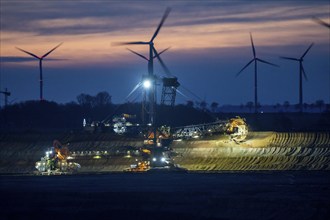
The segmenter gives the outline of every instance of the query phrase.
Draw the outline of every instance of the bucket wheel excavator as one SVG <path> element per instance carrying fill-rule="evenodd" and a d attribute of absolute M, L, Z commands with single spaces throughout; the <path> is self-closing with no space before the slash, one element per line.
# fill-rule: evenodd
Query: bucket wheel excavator
<path fill-rule="evenodd" d="M 77 171 L 80 169 L 80 165 L 77 163 L 69 161 L 67 161 L 71 158 L 69 157 L 70 153 L 67 145 L 62 145 L 58 140 L 54 140 L 53 143 L 53 147 L 47 150 L 44 157 L 42 157 L 40 161 L 36 162 L 35 166 L 38 171 L 38 174 L 46 175 L 72 173 Z"/>

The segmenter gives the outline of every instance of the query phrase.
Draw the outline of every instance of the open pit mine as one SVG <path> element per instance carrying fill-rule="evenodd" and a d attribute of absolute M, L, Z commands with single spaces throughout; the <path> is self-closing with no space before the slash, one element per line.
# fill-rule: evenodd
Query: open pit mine
<path fill-rule="evenodd" d="M 89 173 L 135 171 L 148 171 L 152 167 L 160 167 L 156 165 L 152 166 L 156 160 L 187 171 L 211 172 L 234 171 L 286 170 L 330 170 L 330 132 L 249 132 L 243 141 L 237 141 L 227 134 L 217 134 L 199 138 L 178 138 L 170 140 L 166 152 L 162 152 L 158 158 L 150 153 L 143 138 L 125 136 L 108 133 L 98 133 L 54 134 L 50 135 L 40 134 L 1 134 L 0 153 L 0 170 L 2 174 L 7 173 L 38 174 L 51 170 L 47 167 L 47 155 L 51 154 L 50 150 L 64 154 L 65 160 L 56 162 L 65 163 L 63 173 Z M 61 151 L 51 146 L 54 139 L 60 140 L 68 151 Z"/>

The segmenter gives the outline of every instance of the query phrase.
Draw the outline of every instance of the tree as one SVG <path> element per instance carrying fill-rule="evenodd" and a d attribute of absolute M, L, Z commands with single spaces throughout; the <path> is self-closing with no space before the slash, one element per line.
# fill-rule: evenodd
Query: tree
<path fill-rule="evenodd" d="M 325 104 L 323 100 L 317 100 L 315 103 L 315 104 L 319 109 L 321 113 L 323 107 L 324 107 Z"/>
<path fill-rule="evenodd" d="M 78 104 L 82 106 L 93 107 L 94 107 L 94 103 L 95 101 L 94 97 L 93 97 L 90 95 L 82 93 L 83 94 L 78 95 L 77 98 Z"/>
<path fill-rule="evenodd" d="M 211 105 L 211 110 L 212 112 L 216 112 L 217 109 L 219 105 L 217 102 L 212 102 Z"/>
<path fill-rule="evenodd" d="M 303 107 L 306 111 L 308 107 L 308 104 L 306 103 L 305 104 L 304 102 Z"/>
<path fill-rule="evenodd" d="M 207 104 L 204 100 L 200 102 L 199 105 L 202 110 L 205 110 L 207 106 Z"/>
<path fill-rule="evenodd" d="M 278 102 L 275 106 L 274 104 L 274 109 L 278 109 L 278 112 L 280 110 L 281 106 L 280 102 L 279 104 Z"/>
<path fill-rule="evenodd" d="M 287 111 L 290 106 L 290 105 L 289 101 L 285 101 L 283 104 L 284 107 L 286 111 L 287 113 Z"/>
<path fill-rule="evenodd" d="M 77 100 L 79 104 L 79 105 L 92 108 L 103 106 L 110 104 L 111 104 L 111 97 L 108 92 L 102 91 L 104 92 L 100 92 L 95 96 L 93 96 L 86 94 L 83 93 L 77 96 Z"/>
<path fill-rule="evenodd" d="M 104 92 L 99 92 L 95 97 L 95 105 L 98 106 L 102 106 L 106 105 L 111 104 L 111 97 L 108 92 L 102 91 Z"/>
<path fill-rule="evenodd" d="M 249 109 L 250 113 L 252 109 L 254 105 L 255 104 L 251 101 L 248 101 L 250 102 L 247 102 L 246 107 Z"/>
<path fill-rule="evenodd" d="M 186 104 L 187 107 L 189 107 L 193 108 L 194 106 L 194 102 L 190 100 L 188 100 Z"/>

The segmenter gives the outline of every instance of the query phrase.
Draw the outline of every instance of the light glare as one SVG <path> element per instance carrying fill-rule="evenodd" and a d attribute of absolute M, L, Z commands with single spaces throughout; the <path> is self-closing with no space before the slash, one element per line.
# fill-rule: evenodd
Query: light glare
<path fill-rule="evenodd" d="M 147 89 L 149 89 L 151 87 L 151 83 L 150 80 L 145 80 L 143 83 L 143 87 Z"/>

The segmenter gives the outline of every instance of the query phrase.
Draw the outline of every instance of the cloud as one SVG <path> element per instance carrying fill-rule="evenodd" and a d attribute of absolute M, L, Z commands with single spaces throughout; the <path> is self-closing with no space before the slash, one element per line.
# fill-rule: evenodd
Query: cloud
<path fill-rule="evenodd" d="M 77 84 L 75 95 L 82 91 L 81 87 L 93 87 L 93 92 L 100 89 L 100 84 L 106 88 L 110 88 L 118 94 L 126 95 L 131 88 L 125 85 L 129 83 L 133 86 L 147 70 L 146 62 L 126 51 L 125 47 L 112 47 L 111 42 L 133 41 L 138 40 L 145 41 L 150 40 L 167 6 L 172 6 L 172 11 L 154 42 L 158 51 L 172 45 L 171 51 L 164 53 L 163 60 L 184 85 L 192 85 L 201 97 L 208 94 L 213 94 L 215 101 L 219 94 L 214 92 L 214 88 L 227 88 L 222 91 L 222 102 L 245 102 L 249 99 L 239 97 L 242 93 L 233 92 L 237 97 L 229 98 L 225 92 L 232 90 L 231 86 L 239 82 L 239 87 L 247 88 L 247 94 L 253 93 L 248 88 L 253 85 L 244 81 L 252 79 L 251 72 L 247 72 L 238 79 L 231 79 L 252 57 L 249 32 L 252 32 L 258 56 L 278 64 L 278 55 L 291 56 L 299 55 L 312 42 L 316 43 L 308 57 L 306 68 L 309 73 L 308 62 L 314 55 L 329 58 L 329 32 L 311 20 L 312 15 L 325 20 L 329 18 L 329 1 L 147 1 L 143 2 L 131 1 L 18 1 L 13 1 L 1 1 L 1 63 L 7 63 L 2 70 L 3 78 L 12 77 L 12 85 L 16 85 L 11 68 L 18 68 L 36 72 L 37 60 L 27 57 L 23 57 L 23 53 L 15 49 L 16 46 L 37 54 L 43 54 L 61 42 L 65 43 L 46 60 L 58 61 L 47 63 L 47 68 L 62 83 L 72 95 L 73 84 Z M 315 61 L 315 68 L 320 68 L 319 75 L 329 69 L 328 62 Z M 132 46 L 129 48 L 148 56 L 148 46 Z M 278 70 L 261 66 L 262 71 L 267 73 L 259 76 L 266 76 L 268 71 L 282 71 L 285 76 L 290 75 L 285 68 Z M 62 74 L 71 77 L 71 81 L 63 80 Z M 327 88 L 324 83 L 329 81 L 323 79 L 321 88 Z M 284 94 L 293 94 L 290 90 L 284 90 Z M 158 62 L 154 69 L 160 68 Z M 86 81 L 77 83 L 77 79 Z M 310 76 L 316 76 L 317 71 Z M 100 80 L 101 72 L 104 77 Z M 206 89 L 203 85 L 210 85 Z M 319 90 L 316 85 L 314 91 Z"/>
<path fill-rule="evenodd" d="M 5 1 L 2 5 L 1 26 L 4 31 L 16 31 L 33 32 L 41 35 L 66 34 L 111 33 L 121 30 L 124 32 L 137 28 L 143 28 L 156 27 L 167 5 L 173 8 L 170 18 L 166 21 L 166 27 L 179 26 L 192 26 L 216 24 L 239 23 L 245 25 L 255 22 L 286 21 L 300 19 L 313 16 L 324 18 L 328 17 L 327 1 L 316 1 L 318 4 L 303 1 L 298 3 L 293 1 L 286 1 L 280 4 L 274 1 L 261 2 L 241 1 L 230 2 L 224 1 L 205 1 L 201 2 L 189 1 L 173 1 L 169 2 L 163 1 L 152 1 L 134 2 L 80 1 L 53 1 L 51 2 L 29 1 L 28 4 L 21 2 L 17 4 Z"/>
<path fill-rule="evenodd" d="M 4 57 L 0 57 L 0 62 L 18 62 L 16 63 L 25 62 L 34 61 L 38 60 L 36 58 L 28 57 L 12 56 L 2 56 Z M 68 59 L 61 59 L 49 58 L 45 58 L 45 60 L 50 61 L 64 61 Z"/>
<path fill-rule="evenodd" d="M 1 63 L 6 62 L 10 62 L 17 63 L 24 62 L 33 61 L 37 60 L 35 58 L 25 57 L 10 57 L 6 56 L 4 57 L 0 57 L 0 61 Z"/>

